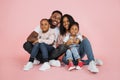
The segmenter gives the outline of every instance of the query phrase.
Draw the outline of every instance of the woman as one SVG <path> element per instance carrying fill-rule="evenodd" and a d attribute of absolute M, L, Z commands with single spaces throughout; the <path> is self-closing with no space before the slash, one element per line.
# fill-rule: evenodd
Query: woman
<path fill-rule="evenodd" d="M 82 60 L 86 66 L 87 64 L 88 66 L 88 70 L 92 72 L 99 72 L 98 67 L 97 69 L 96 65 L 102 65 L 102 62 L 99 60 L 95 60 L 94 57 L 90 42 L 89 41 L 86 37 L 83 36 L 83 40 L 79 45 L 79 54 L 81 57 L 82 59 L 85 55 L 86 54 L 88 58 L 88 60 Z M 63 39 L 68 33 L 69 35 L 69 30 L 68 30 L 71 23 L 75 22 L 75 21 L 71 15 L 66 14 L 64 15 L 63 16 L 61 20 L 60 30 L 60 34 L 58 38 L 58 43 L 56 44 L 60 45 L 58 44 L 63 44 Z M 64 56 L 62 59 L 62 61 L 66 64 L 68 64 L 68 61 L 66 60 L 66 56 L 62 55 Z M 77 61 L 74 60 L 74 62 L 73 60 L 74 64 L 77 64 Z"/>

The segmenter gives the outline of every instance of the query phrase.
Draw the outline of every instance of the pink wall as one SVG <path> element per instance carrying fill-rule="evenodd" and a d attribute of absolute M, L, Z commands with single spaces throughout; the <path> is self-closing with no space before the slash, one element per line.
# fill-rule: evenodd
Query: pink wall
<path fill-rule="evenodd" d="M 120 55 L 120 46 L 119 48 L 120 42 L 119 43 L 120 39 L 119 33 L 120 31 L 120 0 L 0 0 L 0 33 L 1 39 L 0 43 L 1 45 L 0 50 L 0 55 L 5 57 L 6 56 L 14 53 L 16 49 L 16 53 L 22 53 L 24 56 L 25 51 L 22 49 L 22 45 L 26 39 L 26 38 L 32 31 L 35 27 L 35 26 L 39 24 L 40 19 L 45 18 L 49 18 L 51 14 L 52 11 L 57 10 L 57 9 L 61 11 L 65 14 L 66 13 L 71 14 L 75 19 L 77 21 L 80 23 L 80 29 L 81 33 L 82 33 L 88 37 L 92 44 L 92 45 L 95 55 L 99 57 L 104 60 L 106 56 L 109 60 L 114 59 L 116 62 L 117 63 L 119 59 Z M 104 55 L 104 54 L 109 54 L 105 56 Z M 119 65 L 120 67 L 120 63 L 115 66 Z M 9 46 L 4 46 L 7 45 Z M 7 51 L 6 49 L 7 47 Z"/>

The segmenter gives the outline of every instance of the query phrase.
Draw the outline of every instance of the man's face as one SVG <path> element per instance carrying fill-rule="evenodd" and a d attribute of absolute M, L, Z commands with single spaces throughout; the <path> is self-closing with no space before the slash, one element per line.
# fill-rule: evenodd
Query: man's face
<path fill-rule="evenodd" d="M 59 13 L 55 13 L 53 14 L 52 14 L 50 18 L 51 20 L 52 25 L 54 26 L 58 26 L 60 23 L 61 17 L 62 17 Z"/>

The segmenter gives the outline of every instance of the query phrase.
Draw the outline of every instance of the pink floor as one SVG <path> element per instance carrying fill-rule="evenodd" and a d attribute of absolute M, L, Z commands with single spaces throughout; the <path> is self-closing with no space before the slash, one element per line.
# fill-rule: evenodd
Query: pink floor
<path fill-rule="evenodd" d="M 76 0 L 63 0 L 65 1 L 59 0 L 52 0 L 52 3 L 47 0 L 19 0 L 21 1 L 13 0 L 0 0 L 0 80 L 120 80 L 120 68 L 119 70 L 120 62 L 120 38 L 119 34 L 120 30 L 120 1 L 118 0 L 81 0 L 74 2 Z M 26 63 L 29 57 L 29 56 L 26 51 L 22 48 L 23 43 L 26 41 L 26 37 L 31 33 L 35 26 L 39 24 L 39 20 L 43 18 L 49 18 L 52 11 L 57 9 L 61 10 L 64 13 L 68 13 L 72 15 L 80 24 L 80 29 L 81 33 L 86 35 L 89 39 L 92 45 L 95 57 L 96 58 L 103 60 L 104 64 L 104 65 L 98 67 L 100 71 L 99 73 L 95 74 L 90 73 L 87 69 L 87 66 L 84 66 L 82 70 L 67 71 L 66 67 L 53 67 L 49 70 L 44 72 L 38 70 L 40 66 L 40 65 L 36 66 L 32 69 L 29 71 L 23 71 L 23 67 Z M 49 5 L 50 7 L 47 6 Z"/>

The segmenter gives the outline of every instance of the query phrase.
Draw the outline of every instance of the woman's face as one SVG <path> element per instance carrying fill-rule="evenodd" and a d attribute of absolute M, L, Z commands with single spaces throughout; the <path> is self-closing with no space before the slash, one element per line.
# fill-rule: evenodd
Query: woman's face
<path fill-rule="evenodd" d="M 63 20 L 63 25 L 66 30 L 68 30 L 70 23 L 67 17 L 64 17 Z"/>

